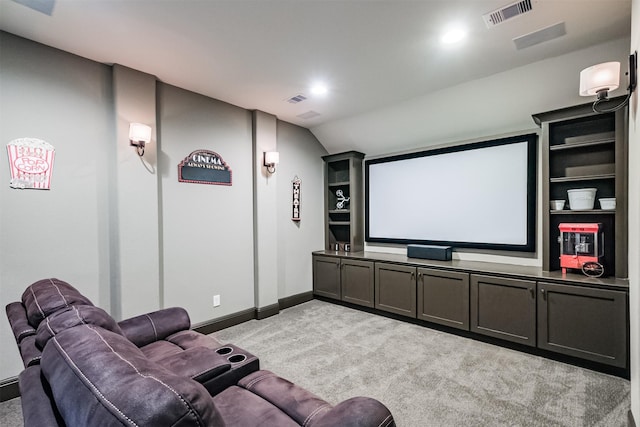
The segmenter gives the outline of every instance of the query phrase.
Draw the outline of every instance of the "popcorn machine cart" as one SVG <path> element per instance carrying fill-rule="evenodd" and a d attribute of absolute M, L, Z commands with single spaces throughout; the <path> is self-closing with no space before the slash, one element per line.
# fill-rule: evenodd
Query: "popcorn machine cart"
<path fill-rule="evenodd" d="M 604 268 L 601 262 L 600 262 L 604 255 L 604 234 L 602 230 L 602 224 L 598 223 L 559 223 L 560 237 L 559 236 L 560 249 L 560 265 L 562 269 L 562 273 L 566 274 L 567 269 L 577 269 L 582 271 L 586 275 L 592 277 L 601 277 L 604 273 Z"/>

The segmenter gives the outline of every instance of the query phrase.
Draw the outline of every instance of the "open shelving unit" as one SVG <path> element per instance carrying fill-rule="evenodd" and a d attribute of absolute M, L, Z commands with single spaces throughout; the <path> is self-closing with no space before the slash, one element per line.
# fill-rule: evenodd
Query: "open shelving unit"
<path fill-rule="evenodd" d="M 626 278 L 628 273 L 627 248 L 628 239 L 627 188 L 628 160 L 627 122 L 628 112 L 626 108 L 613 112 L 599 114 L 592 111 L 592 103 L 534 115 L 533 120 L 542 127 L 543 223 L 543 269 L 547 271 L 559 270 L 560 247 L 558 241 L 560 223 L 601 223 L 604 230 L 604 255 L 603 264 L 606 276 Z M 567 189 L 596 188 L 594 208 L 589 210 L 570 210 Z M 601 209 L 598 199 L 616 197 L 616 209 Z M 550 200 L 567 200 L 564 210 L 550 210 Z"/>
<path fill-rule="evenodd" d="M 334 249 L 335 244 L 339 242 L 341 250 L 344 250 L 344 244 L 348 242 L 351 251 L 360 251 L 364 249 L 363 201 L 362 164 L 365 154 L 355 151 L 323 156 L 325 163 L 325 249 Z M 338 207 L 339 198 L 338 193 L 342 192 L 343 197 L 350 199 L 342 207 Z"/>

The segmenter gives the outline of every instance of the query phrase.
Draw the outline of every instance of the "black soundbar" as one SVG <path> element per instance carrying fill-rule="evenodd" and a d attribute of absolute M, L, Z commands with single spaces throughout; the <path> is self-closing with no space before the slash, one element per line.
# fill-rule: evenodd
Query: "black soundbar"
<path fill-rule="evenodd" d="M 441 260 L 446 261 L 451 260 L 452 252 L 452 247 L 450 246 L 417 245 L 407 245 L 407 257 L 414 258 L 428 259 L 435 260 Z"/>

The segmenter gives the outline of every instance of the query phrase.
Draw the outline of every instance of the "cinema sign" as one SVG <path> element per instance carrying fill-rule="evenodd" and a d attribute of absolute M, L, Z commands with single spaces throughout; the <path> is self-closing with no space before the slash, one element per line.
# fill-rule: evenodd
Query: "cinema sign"
<path fill-rule="evenodd" d="M 220 185 L 232 186 L 232 171 L 219 154 L 209 150 L 196 150 L 187 156 L 178 166 L 178 177 L 180 182 Z"/>

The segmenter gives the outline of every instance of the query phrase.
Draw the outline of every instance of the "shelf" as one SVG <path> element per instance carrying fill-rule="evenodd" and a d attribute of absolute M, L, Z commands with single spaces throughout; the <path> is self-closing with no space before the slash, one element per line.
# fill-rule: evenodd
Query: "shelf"
<path fill-rule="evenodd" d="M 329 214 L 349 214 L 350 212 L 350 210 L 348 209 L 333 209 L 328 211 Z"/>
<path fill-rule="evenodd" d="M 344 186 L 348 186 L 350 185 L 349 181 L 341 181 L 339 182 L 334 182 L 328 183 L 328 186 L 331 187 Z"/>
<path fill-rule="evenodd" d="M 593 210 L 570 210 L 564 209 L 566 210 L 550 210 L 550 215 L 575 215 L 596 214 L 615 214 L 615 210 L 591 209 Z"/>
<path fill-rule="evenodd" d="M 330 221 L 327 223 L 331 226 L 348 226 L 350 225 L 350 221 Z"/>
<path fill-rule="evenodd" d="M 615 142 L 615 138 L 608 139 L 595 141 L 572 143 L 568 143 L 553 145 L 549 147 L 549 151 L 555 151 L 575 149 L 603 145 L 612 144 Z"/>
<path fill-rule="evenodd" d="M 615 179 L 615 172 L 610 174 L 588 175 L 579 176 L 563 177 L 556 177 L 550 178 L 550 182 L 553 183 L 569 182 L 582 181 L 598 180 L 605 179 Z"/>

